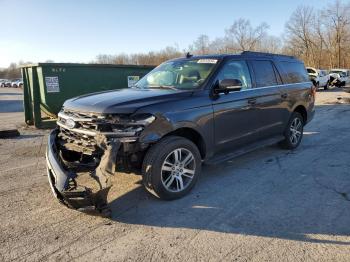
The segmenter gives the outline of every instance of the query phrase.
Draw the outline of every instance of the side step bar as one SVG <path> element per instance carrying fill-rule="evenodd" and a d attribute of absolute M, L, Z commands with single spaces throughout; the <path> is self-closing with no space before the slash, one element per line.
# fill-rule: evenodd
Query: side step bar
<path fill-rule="evenodd" d="M 285 139 L 285 137 L 283 136 L 277 136 L 272 138 L 271 138 L 261 141 L 253 143 L 249 145 L 233 151 L 227 153 L 223 153 L 215 156 L 211 158 L 204 162 L 207 165 L 216 165 L 227 161 L 237 157 L 243 155 L 261 148 L 275 144 Z"/>

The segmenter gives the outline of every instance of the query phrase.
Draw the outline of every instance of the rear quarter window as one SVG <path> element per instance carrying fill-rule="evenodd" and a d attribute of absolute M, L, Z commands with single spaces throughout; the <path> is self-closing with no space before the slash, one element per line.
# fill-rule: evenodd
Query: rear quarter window
<path fill-rule="evenodd" d="M 307 72 L 303 64 L 304 63 L 292 62 L 280 62 L 280 63 L 284 69 L 285 73 L 285 80 L 289 83 L 295 83 L 308 82 L 309 80 Z"/>

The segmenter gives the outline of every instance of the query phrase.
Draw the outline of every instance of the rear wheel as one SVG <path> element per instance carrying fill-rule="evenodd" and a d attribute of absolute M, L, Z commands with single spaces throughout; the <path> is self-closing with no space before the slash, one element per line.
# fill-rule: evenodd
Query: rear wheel
<path fill-rule="evenodd" d="M 169 200 L 180 198 L 187 194 L 192 188 L 196 182 L 201 171 L 201 158 L 200 153 L 196 145 L 189 140 L 181 137 L 174 136 L 170 136 L 161 140 L 156 144 L 150 148 L 145 157 L 142 168 L 143 182 L 147 190 L 156 196 L 162 199 Z"/>
<path fill-rule="evenodd" d="M 304 122 L 303 118 L 301 114 L 297 112 L 293 112 L 289 121 L 286 129 L 284 133 L 285 139 L 280 144 L 283 148 L 288 149 L 294 149 L 298 147 L 301 142 L 303 135 L 303 130 Z"/>

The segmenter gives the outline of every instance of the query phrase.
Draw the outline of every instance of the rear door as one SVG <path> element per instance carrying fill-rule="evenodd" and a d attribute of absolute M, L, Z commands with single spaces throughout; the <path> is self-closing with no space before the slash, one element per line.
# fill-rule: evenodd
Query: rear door
<path fill-rule="evenodd" d="M 303 63 L 295 60 L 291 60 L 285 61 L 282 60 L 278 62 L 278 68 L 283 75 L 284 85 L 282 85 L 280 89 L 282 94 L 283 100 L 282 108 L 283 110 L 283 118 L 286 126 L 289 119 L 292 111 L 295 107 L 295 105 L 301 105 L 305 106 L 307 110 L 312 110 L 314 101 L 314 97 L 311 92 L 312 83 L 308 77 Z"/>
<path fill-rule="evenodd" d="M 256 121 L 259 125 L 258 131 L 261 139 L 271 137 L 283 133 L 284 126 L 283 125 L 283 111 L 281 107 L 283 98 L 280 91 L 281 78 L 277 69 L 272 60 L 250 60 L 250 64 L 254 73 L 254 80 L 255 84 L 253 89 L 255 89 L 256 97 L 255 109 L 256 115 Z"/>

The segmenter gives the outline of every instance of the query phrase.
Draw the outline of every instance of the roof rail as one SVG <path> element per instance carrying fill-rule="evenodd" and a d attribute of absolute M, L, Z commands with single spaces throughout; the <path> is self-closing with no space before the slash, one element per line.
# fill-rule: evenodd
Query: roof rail
<path fill-rule="evenodd" d="M 297 59 L 293 56 L 285 55 L 281 54 L 277 54 L 262 52 L 248 51 L 244 51 L 240 54 L 243 55 L 250 55 L 259 56 L 257 55 L 264 56 L 277 56 L 289 58 L 293 59 Z"/>

